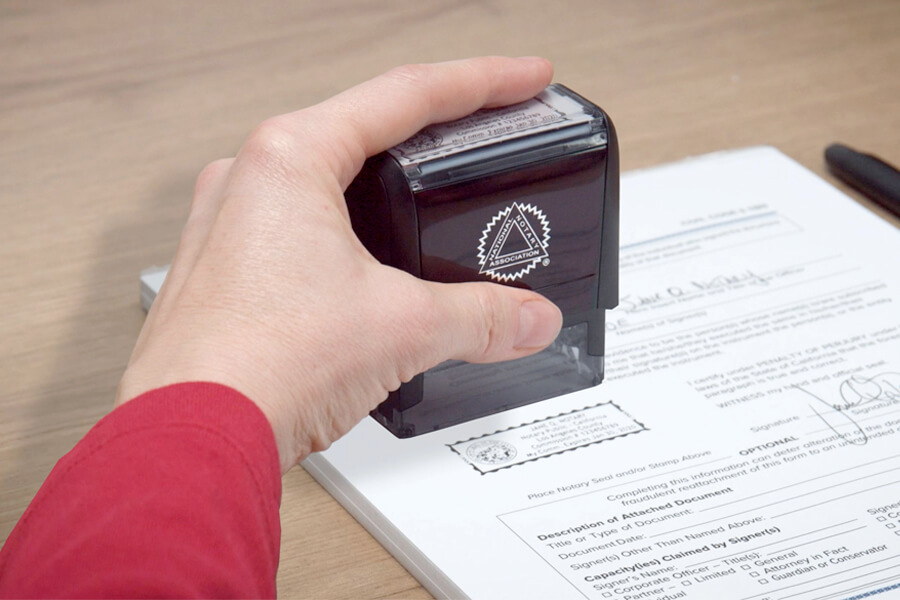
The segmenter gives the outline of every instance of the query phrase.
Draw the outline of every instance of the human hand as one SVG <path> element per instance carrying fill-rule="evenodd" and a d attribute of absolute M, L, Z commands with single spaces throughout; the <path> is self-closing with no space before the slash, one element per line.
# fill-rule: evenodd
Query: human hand
<path fill-rule="evenodd" d="M 490 57 L 438 64 L 400 67 L 315 106 L 266 120 L 251 134 L 235 158 L 212 162 L 198 177 L 191 210 L 168 276 L 147 318 L 117 392 L 117 405 L 163 385 L 188 381 L 209 381 L 231 386 L 259 405 L 273 427 L 283 473 L 312 451 L 324 450 L 404 382 L 447 359 L 487 362 L 515 359 L 538 351 L 554 340 L 563 321 L 558 308 L 537 293 L 490 283 L 441 284 L 419 280 L 399 270 L 379 264 L 358 241 L 351 228 L 343 193 L 367 158 L 408 138 L 426 125 L 460 118 L 478 109 L 515 103 L 533 97 L 551 81 L 552 68 L 546 60 Z"/>

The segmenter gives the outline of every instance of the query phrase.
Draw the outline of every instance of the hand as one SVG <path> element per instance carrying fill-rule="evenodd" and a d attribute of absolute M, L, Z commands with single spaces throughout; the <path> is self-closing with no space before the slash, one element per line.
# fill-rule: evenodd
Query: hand
<path fill-rule="evenodd" d="M 491 362 L 513 359 L 539 351 L 555 338 L 562 323 L 558 308 L 536 293 L 488 283 L 441 284 L 423 281 L 375 261 L 353 234 L 342 193 L 368 157 L 403 141 L 428 124 L 460 118 L 480 108 L 516 103 L 534 96 L 550 82 L 553 69 L 546 60 L 491 57 L 431 65 L 402 66 L 311 108 L 271 118 L 256 128 L 235 157 L 207 165 L 198 178 L 190 213 L 167 279 L 150 312 L 119 387 L 117 405 L 162 385 L 187 381 L 211 381 L 231 386 L 258 404 L 273 427 L 283 473 L 311 452 L 326 449 L 402 383 L 443 361 Z"/>

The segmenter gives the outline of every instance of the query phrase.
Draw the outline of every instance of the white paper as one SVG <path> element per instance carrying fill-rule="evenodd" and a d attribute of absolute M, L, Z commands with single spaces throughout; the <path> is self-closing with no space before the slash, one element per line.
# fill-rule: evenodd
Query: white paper
<path fill-rule="evenodd" d="M 667 600 L 675 599 L 798 600 L 900 596 L 900 271 L 900 237 L 895 229 L 772 148 L 756 148 L 707 156 L 622 177 L 621 304 L 608 316 L 607 380 L 600 386 L 407 440 L 399 440 L 368 418 L 326 452 L 309 457 L 303 464 L 436 597 Z"/>
<path fill-rule="evenodd" d="M 885 598 L 900 595 L 900 273 L 900 238 L 895 230 L 774 149 L 758 148 L 720 154 L 626 175 L 622 182 L 621 307 L 608 315 L 607 381 L 598 387 L 407 440 L 398 440 L 369 418 L 326 452 L 309 457 L 303 465 L 433 593 L 441 597 L 506 598 L 611 598 L 627 600 L 856 598 L 882 591 Z"/>

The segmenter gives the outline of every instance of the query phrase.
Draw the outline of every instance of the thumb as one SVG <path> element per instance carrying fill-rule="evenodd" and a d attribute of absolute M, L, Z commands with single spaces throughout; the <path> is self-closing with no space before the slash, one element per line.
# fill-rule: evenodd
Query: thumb
<path fill-rule="evenodd" d="M 476 363 L 496 362 L 515 359 L 538 352 L 550 344 L 558 336 L 562 323 L 562 314 L 554 304 L 538 293 L 491 283 L 467 283 L 443 284 L 434 283 L 438 307 L 444 325 L 438 328 L 438 335 L 445 337 L 436 344 L 448 354 L 444 357 Z"/>

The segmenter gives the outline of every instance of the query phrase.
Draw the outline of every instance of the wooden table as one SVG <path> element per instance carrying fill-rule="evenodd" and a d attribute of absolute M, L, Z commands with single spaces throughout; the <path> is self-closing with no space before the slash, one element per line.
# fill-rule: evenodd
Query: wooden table
<path fill-rule="evenodd" d="M 543 55 L 554 60 L 559 80 L 600 104 L 614 117 L 620 137 L 623 169 L 635 169 L 721 149 L 770 143 L 823 176 L 822 148 L 836 139 L 900 163 L 900 4 L 896 1 L 613 1 L 335 1 L 323 2 L 45 1 L 0 1 L 0 452 L 0 539 L 5 539 L 54 463 L 106 412 L 144 316 L 139 304 L 137 275 L 142 268 L 171 260 L 197 172 L 212 159 L 233 155 L 250 129 L 265 117 L 314 103 L 397 64 L 441 60 L 478 54 Z M 282 507 L 283 537 L 278 587 L 283 597 L 346 598 L 428 598 L 428 594 L 299 467 L 285 477 Z"/>

